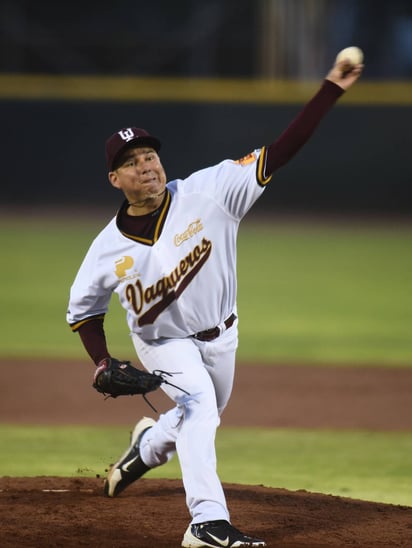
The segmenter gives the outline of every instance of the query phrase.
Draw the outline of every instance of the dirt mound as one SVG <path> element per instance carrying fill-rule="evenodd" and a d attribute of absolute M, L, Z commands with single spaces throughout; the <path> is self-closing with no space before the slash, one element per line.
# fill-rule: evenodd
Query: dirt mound
<path fill-rule="evenodd" d="M 168 548 L 180 546 L 183 534 L 188 524 L 188 518 L 183 487 L 180 480 L 142 479 L 114 500 L 102 496 L 102 478 L 58 478 L 54 477 L 12 478 L 0 478 L 1 548 L 32 547 L 40 548 L 92 546 L 102 548 L 138 547 L 143 548 Z M 412 546 L 412 508 L 361 501 L 300 491 L 294 492 L 257 486 L 224 485 L 234 525 L 266 540 L 268 546 L 317 546 L 401 547 Z"/>

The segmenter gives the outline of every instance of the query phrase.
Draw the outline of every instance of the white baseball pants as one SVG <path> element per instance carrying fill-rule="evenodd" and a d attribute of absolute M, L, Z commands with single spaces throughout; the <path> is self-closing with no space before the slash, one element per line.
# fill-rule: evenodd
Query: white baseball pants
<path fill-rule="evenodd" d="M 155 467 L 167 463 L 177 451 L 182 473 L 182 478 L 186 494 L 186 502 L 194 523 L 222 519 L 230 521 L 229 514 L 222 486 L 216 470 L 215 434 L 220 422 L 220 417 L 230 398 L 234 379 L 235 357 L 238 341 L 237 319 L 234 325 L 213 341 L 203 342 L 190 337 L 182 339 L 162 339 L 146 342 L 139 338 L 136 334 L 132 334 L 132 340 L 141 363 L 148 371 L 161 370 L 174 374 L 166 378 L 190 394 L 188 395 L 173 387 L 163 384 L 162 389 L 175 402 L 176 406 L 160 416 L 156 424 L 143 435 L 140 447 L 141 457 L 148 467 Z"/>

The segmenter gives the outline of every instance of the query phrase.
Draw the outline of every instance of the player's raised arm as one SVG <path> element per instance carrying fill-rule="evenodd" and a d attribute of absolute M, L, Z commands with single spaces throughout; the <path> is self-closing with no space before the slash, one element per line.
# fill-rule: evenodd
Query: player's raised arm
<path fill-rule="evenodd" d="M 269 177 L 278 169 L 289 161 L 309 139 L 327 112 L 331 109 L 342 94 L 357 81 L 361 74 L 364 66 L 362 63 L 353 63 L 347 58 L 340 59 L 339 54 L 333 66 L 326 76 L 324 81 L 319 90 L 290 124 L 277 140 L 265 148 L 266 159 L 264 177 Z"/>

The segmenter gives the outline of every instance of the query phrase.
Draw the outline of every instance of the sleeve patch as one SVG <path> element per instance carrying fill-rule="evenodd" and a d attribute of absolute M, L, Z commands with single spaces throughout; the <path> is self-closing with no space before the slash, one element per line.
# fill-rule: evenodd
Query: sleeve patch
<path fill-rule="evenodd" d="M 248 154 L 240 159 L 235 161 L 235 163 L 242 165 L 240 166 L 245 166 L 250 164 L 256 161 L 257 156 L 256 156 L 255 152 L 252 152 Z"/>

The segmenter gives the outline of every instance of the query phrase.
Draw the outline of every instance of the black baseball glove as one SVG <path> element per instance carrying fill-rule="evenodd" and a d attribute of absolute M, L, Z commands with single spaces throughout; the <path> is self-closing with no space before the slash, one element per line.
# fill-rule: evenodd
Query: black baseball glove
<path fill-rule="evenodd" d="M 128 361 L 120 361 L 114 358 L 106 358 L 99 362 L 95 372 L 93 386 L 97 391 L 111 397 L 115 398 L 122 395 L 132 395 L 139 394 L 144 396 L 147 393 L 158 389 L 163 382 L 167 382 L 160 374 L 150 373 L 136 368 Z"/>

